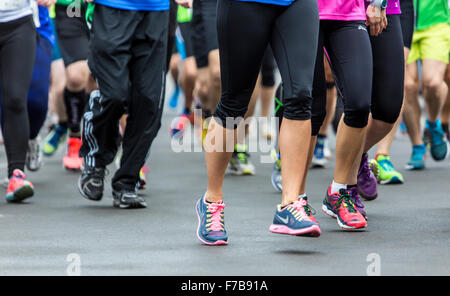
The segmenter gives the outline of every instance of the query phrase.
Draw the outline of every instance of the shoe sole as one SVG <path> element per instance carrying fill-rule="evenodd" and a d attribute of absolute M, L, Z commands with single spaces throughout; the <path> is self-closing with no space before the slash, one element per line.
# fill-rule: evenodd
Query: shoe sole
<path fill-rule="evenodd" d="M 114 200 L 113 203 L 113 207 L 121 209 L 134 209 L 147 208 L 147 204 L 144 200 L 144 202 L 133 202 L 130 204 L 124 204 L 119 201 Z"/>
<path fill-rule="evenodd" d="M 318 225 L 314 225 L 303 229 L 297 229 L 299 230 L 292 229 L 284 225 L 277 225 L 273 224 L 269 227 L 269 231 L 273 233 L 288 235 L 298 236 L 313 237 L 318 237 L 321 235 L 321 231 Z"/>
<path fill-rule="evenodd" d="M 196 234 L 198 239 L 204 244 L 207 245 L 215 246 L 216 245 L 228 245 L 228 242 L 223 240 L 219 240 L 215 242 L 209 242 L 201 238 L 200 234 L 199 236 L 200 229 L 200 225 L 201 219 L 198 210 L 199 202 L 202 200 L 198 200 L 196 204 L 196 212 L 198 220 L 198 225 Z"/>
<path fill-rule="evenodd" d="M 8 194 L 6 197 L 7 202 L 15 203 L 19 203 L 27 199 L 32 197 L 34 194 L 34 188 L 29 185 L 25 185 L 15 191 L 12 194 Z"/>
<path fill-rule="evenodd" d="M 351 230 L 364 229 L 367 227 L 367 223 L 366 226 L 360 227 L 350 226 L 343 223 L 333 211 L 329 210 L 327 206 L 323 204 L 322 205 L 322 211 L 327 215 L 331 217 L 336 219 L 339 226 L 341 228 L 345 230 Z"/>
<path fill-rule="evenodd" d="M 103 194 L 101 197 L 97 199 L 91 198 L 85 194 L 83 190 L 82 191 L 81 182 L 81 177 L 80 177 L 77 182 L 77 186 L 78 190 L 82 197 L 88 200 L 93 201 L 101 201 L 101 200 L 103 196 Z"/>
<path fill-rule="evenodd" d="M 403 180 L 400 179 L 396 177 L 394 177 L 388 180 L 381 180 L 380 179 L 379 184 L 384 185 L 390 185 L 399 184 L 403 184 Z"/>

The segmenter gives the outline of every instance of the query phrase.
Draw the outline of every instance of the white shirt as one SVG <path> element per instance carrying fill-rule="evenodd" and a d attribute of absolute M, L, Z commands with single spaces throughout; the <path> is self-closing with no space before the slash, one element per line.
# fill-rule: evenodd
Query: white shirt
<path fill-rule="evenodd" d="M 0 0 L 0 23 L 5 22 L 9 22 L 32 14 L 32 9 L 31 5 L 30 0 Z"/>

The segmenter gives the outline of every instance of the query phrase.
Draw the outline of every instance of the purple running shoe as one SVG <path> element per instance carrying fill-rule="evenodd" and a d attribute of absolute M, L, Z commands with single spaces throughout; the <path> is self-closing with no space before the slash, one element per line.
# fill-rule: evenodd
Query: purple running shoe
<path fill-rule="evenodd" d="M 361 160 L 360 167 L 358 172 L 357 181 L 357 185 L 358 191 L 361 196 L 362 197 L 367 200 L 373 200 L 377 198 L 377 180 L 369 166 L 368 158 L 368 154 L 364 153 Z"/>

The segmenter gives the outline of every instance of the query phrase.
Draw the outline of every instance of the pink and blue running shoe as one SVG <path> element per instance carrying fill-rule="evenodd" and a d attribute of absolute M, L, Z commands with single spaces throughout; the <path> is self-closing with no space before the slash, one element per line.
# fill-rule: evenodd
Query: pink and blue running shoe
<path fill-rule="evenodd" d="M 205 197 L 198 200 L 196 207 L 198 222 L 197 236 L 199 240 L 203 243 L 207 245 L 224 245 L 228 244 L 228 236 L 226 231 L 224 227 L 224 212 L 225 204 L 221 201 L 214 203 L 210 203 L 205 200 Z"/>
<path fill-rule="evenodd" d="M 311 209 L 307 201 L 307 198 L 301 198 L 283 208 L 278 204 L 275 214 L 273 222 L 269 229 L 273 233 L 274 233 L 298 236 L 319 237 L 321 233 L 319 225 L 312 215 Z"/>

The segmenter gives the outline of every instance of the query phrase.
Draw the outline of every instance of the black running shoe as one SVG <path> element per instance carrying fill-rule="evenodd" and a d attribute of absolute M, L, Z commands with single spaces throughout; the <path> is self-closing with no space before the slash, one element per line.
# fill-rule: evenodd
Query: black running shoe
<path fill-rule="evenodd" d="M 81 195 L 85 198 L 94 201 L 101 201 L 103 194 L 104 184 L 105 168 L 84 167 L 81 175 L 78 181 L 78 188 Z"/>
<path fill-rule="evenodd" d="M 146 202 L 143 198 L 138 196 L 135 190 L 114 190 L 113 188 L 113 206 L 117 208 L 125 209 L 134 208 L 144 208 L 148 207 Z"/>

